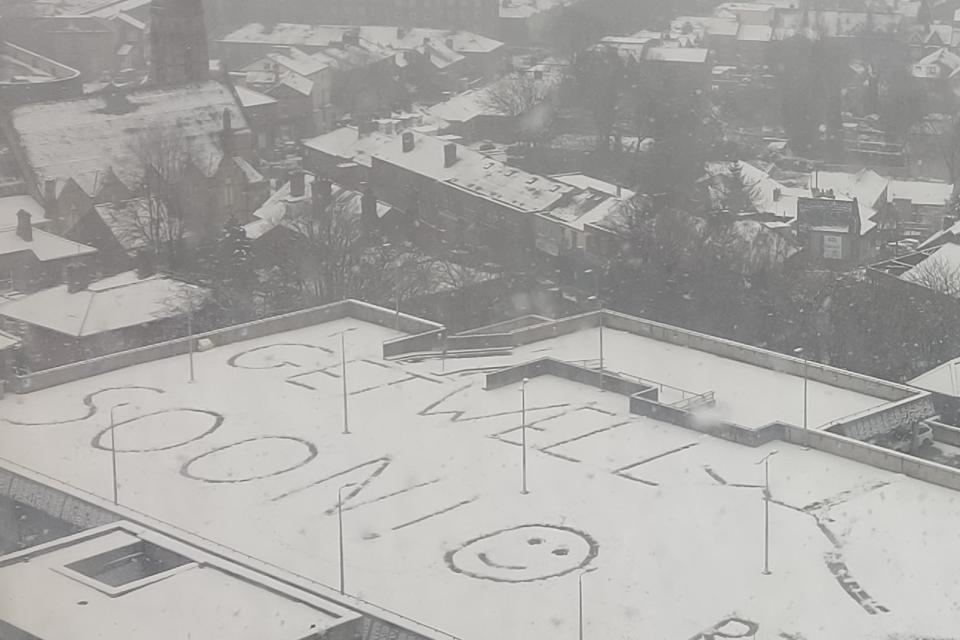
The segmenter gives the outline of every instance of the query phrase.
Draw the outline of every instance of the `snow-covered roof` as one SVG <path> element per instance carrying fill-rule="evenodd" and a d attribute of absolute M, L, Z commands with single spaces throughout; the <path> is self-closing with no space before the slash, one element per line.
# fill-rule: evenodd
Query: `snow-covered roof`
<path fill-rule="evenodd" d="M 538 215 L 544 218 L 558 221 L 569 227 L 581 232 L 587 224 L 596 224 L 620 213 L 626 203 L 626 199 L 619 199 L 603 192 L 590 189 L 578 189 L 565 199 L 561 203 Z"/>
<path fill-rule="evenodd" d="M 839 199 L 857 199 L 861 222 L 861 235 L 876 227 L 875 218 L 879 212 L 877 207 L 882 205 L 881 200 L 884 196 L 890 182 L 889 178 L 884 177 L 869 169 L 864 169 L 856 173 L 821 171 L 814 172 L 809 179 L 808 187 L 812 189 L 816 188 L 822 191 L 832 191 L 835 197 Z"/>
<path fill-rule="evenodd" d="M 432 115 L 448 122 L 468 122 L 477 116 L 506 116 L 504 112 L 491 105 L 489 97 L 490 88 L 488 86 L 469 90 L 455 95 L 448 99 L 429 108 L 428 112 Z"/>
<path fill-rule="evenodd" d="M 126 186 L 135 187 L 142 179 L 145 166 L 144 154 L 150 150 L 137 151 L 155 136 L 173 132 L 182 138 L 185 154 L 204 173 L 211 175 L 223 160 L 222 136 L 224 111 L 230 111 L 232 129 L 239 134 L 248 128 L 242 111 L 230 89 L 215 80 L 177 86 L 141 88 L 124 93 L 126 104 L 110 109 L 105 93 L 69 100 L 22 105 L 11 110 L 10 120 L 27 160 L 41 184 L 47 179 L 63 181 L 73 178 L 89 195 L 95 195 L 103 175 L 112 170 Z"/>
<path fill-rule="evenodd" d="M 263 106 L 271 104 L 276 104 L 277 101 L 271 97 L 259 92 L 243 86 L 236 86 L 235 90 L 242 106 L 248 108 Z"/>
<path fill-rule="evenodd" d="M 30 214 L 34 225 L 44 222 L 44 207 L 31 196 L 27 195 L 14 195 L 10 196 L 0 197 L 0 229 L 12 226 L 16 226 L 18 222 L 18 211 L 23 210 Z"/>
<path fill-rule="evenodd" d="M 0 256 L 9 255 L 25 252 L 32 252 L 39 261 L 43 262 L 63 259 L 65 258 L 86 256 L 97 252 L 96 248 L 72 241 L 34 227 L 32 231 L 32 240 L 24 240 L 17 232 L 16 225 L 0 229 Z"/>
<path fill-rule="evenodd" d="M 276 227 L 282 225 L 298 231 L 297 216 L 303 216 L 312 205 L 313 189 L 315 179 L 314 175 L 306 174 L 304 178 L 305 185 L 303 197 L 291 197 L 291 184 L 287 182 L 271 195 L 266 202 L 253 213 L 256 220 L 243 226 L 249 239 L 255 240 Z M 345 187 L 336 183 L 331 183 L 331 208 L 339 214 L 357 217 L 362 213 L 362 193 Z M 377 217 L 382 218 L 395 209 L 390 204 L 377 200 Z"/>
<path fill-rule="evenodd" d="M 772 39 L 773 33 L 772 27 L 765 25 L 755 25 L 745 24 L 740 26 L 737 35 L 738 41 L 768 42 Z"/>
<path fill-rule="evenodd" d="M 917 249 L 925 249 L 949 241 L 960 241 L 960 220 L 946 229 L 938 231 L 922 242 L 917 247 Z"/>
<path fill-rule="evenodd" d="M 915 378 L 909 381 L 910 385 L 929 391 L 951 396 L 960 397 L 960 358 L 955 358 L 919 375 Z"/>
<path fill-rule="evenodd" d="M 705 48 L 685 47 L 654 47 L 647 50 L 645 58 L 647 61 L 670 62 L 693 63 L 706 63 L 709 54 L 709 50 Z"/>
<path fill-rule="evenodd" d="M 671 29 L 673 32 L 682 33 L 689 28 L 695 31 L 701 31 L 709 35 L 720 36 L 733 37 L 737 35 L 740 25 L 736 19 L 731 17 L 701 16 L 681 16 L 671 20 Z"/>
<path fill-rule="evenodd" d="M 363 166 L 370 167 L 371 163 L 370 155 L 390 141 L 392 137 L 376 131 L 361 134 L 357 127 L 348 126 L 302 141 L 304 147 L 329 155 L 351 161 Z"/>
<path fill-rule="evenodd" d="M 618 187 L 616 184 L 599 179 L 583 173 L 565 173 L 551 175 L 550 178 L 564 183 L 579 189 L 590 189 L 613 196 L 617 196 L 625 199 L 629 199 L 635 196 L 635 192 L 629 189 L 622 187 Z"/>
<path fill-rule="evenodd" d="M 318 47 L 323 47 L 342 42 L 345 35 L 357 37 L 362 44 L 368 43 L 397 51 L 412 50 L 422 46 L 427 40 L 432 44 L 445 46 L 460 54 L 487 53 L 504 46 L 502 42 L 468 31 L 423 28 L 419 27 L 408 29 L 400 27 L 380 26 L 318 25 L 291 23 L 276 23 L 268 29 L 259 23 L 250 23 L 232 32 L 218 41 L 223 43 L 236 44 L 261 44 Z"/>
<path fill-rule="evenodd" d="M 146 198 L 136 198 L 117 203 L 110 202 L 95 205 L 95 211 L 114 237 L 126 251 L 132 252 L 150 245 L 152 224 L 160 224 L 167 228 L 167 222 L 162 211 L 154 213 Z"/>
<path fill-rule="evenodd" d="M 904 180 L 891 180 L 888 192 L 888 200 L 892 202 L 898 199 L 910 200 L 914 205 L 944 205 L 949 199 L 953 192 L 953 185 L 943 182 Z"/>
<path fill-rule="evenodd" d="M 797 205 L 799 197 L 809 197 L 813 194 L 809 189 L 788 186 L 771 177 L 767 172 L 748 162 L 740 162 L 742 175 L 747 184 L 752 187 L 753 197 L 753 203 L 758 212 L 770 214 L 779 218 L 794 220 L 797 214 Z M 720 177 L 730 173 L 731 162 L 713 162 L 706 165 L 706 170 L 709 175 Z M 718 185 L 717 200 L 722 196 L 722 185 Z"/>
<path fill-rule="evenodd" d="M 151 0 L 111 0 L 104 5 L 95 9 L 85 11 L 86 14 L 101 17 L 110 17 L 120 14 L 126 14 L 131 11 L 148 7 L 151 3 Z"/>
<path fill-rule="evenodd" d="M 337 634 L 336 626 L 359 615 L 293 586 L 281 582 L 227 559 L 127 522 L 119 522 L 30 548 L 29 562 L 10 558 L 0 563 L 0 586 L 8 604 L 4 619 L 28 637 L 59 638 L 68 635 L 75 640 L 98 640 L 114 634 L 146 640 L 203 635 L 207 637 L 258 637 L 276 640 L 296 640 L 334 628 L 330 635 Z M 129 559 L 131 550 L 145 547 L 162 549 L 164 561 L 175 560 L 143 584 L 124 583 L 117 596 L 104 593 L 107 583 L 81 574 L 80 565 L 96 558 L 117 560 L 125 550 Z M 79 602 L 98 608 L 101 615 L 39 616 L 30 612 L 32 601 L 62 610 Z"/>
<path fill-rule="evenodd" d="M 0 305 L 0 316 L 39 326 L 74 337 L 84 337 L 182 315 L 192 305 L 199 305 L 209 295 L 205 289 L 160 275 L 139 279 L 135 271 L 129 271 L 92 283 L 85 289 L 70 294 L 66 284 L 27 295 L 15 301 Z"/>
<path fill-rule="evenodd" d="M 389 141 L 370 155 L 375 159 L 404 168 L 413 172 L 523 212 L 536 212 L 548 209 L 575 189 L 558 181 L 526 172 L 456 143 L 457 161 L 448 167 L 444 167 L 444 140 L 411 132 L 414 138 L 414 148 L 407 152 L 402 151 L 400 135 Z"/>

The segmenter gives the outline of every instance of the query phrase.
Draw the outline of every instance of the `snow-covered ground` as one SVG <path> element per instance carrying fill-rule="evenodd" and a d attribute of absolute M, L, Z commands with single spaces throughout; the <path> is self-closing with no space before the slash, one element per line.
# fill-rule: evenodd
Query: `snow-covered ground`
<path fill-rule="evenodd" d="M 960 569 L 960 498 L 951 491 L 818 452 L 776 443 L 755 450 L 628 414 L 626 397 L 552 377 L 537 377 L 526 384 L 527 494 L 521 493 L 521 397 L 518 385 L 484 392 L 482 372 L 461 371 L 493 364 L 498 359 L 448 360 L 406 365 L 382 361 L 379 344 L 396 332 L 352 319 L 211 349 L 196 356 L 197 381 L 189 384 L 186 356 L 149 363 L 0 402 L 0 456 L 104 496 L 111 496 L 109 417 L 114 406 L 121 503 L 328 585 L 338 587 L 337 492 L 344 484 L 346 591 L 469 640 L 485 638 L 536 640 L 577 636 L 577 582 L 583 574 L 585 637 L 689 639 L 717 625 L 730 637 L 867 640 L 898 633 L 950 637 L 960 626 L 955 582 Z M 605 366 L 696 391 L 716 390 L 722 412 L 748 424 L 800 420 L 802 380 L 608 330 L 605 334 Z M 507 359 L 520 362 L 542 354 L 571 360 L 595 358 L 595 330 L 523 347 Z M 822 423 L 879 401 L 811 383 L 811 424 Z M 755 464 L 772 450 L 770 575 L 763 575 L 763 466 Z M 346 337 L 349 436 L 344 431 L 339 330 Z"/>

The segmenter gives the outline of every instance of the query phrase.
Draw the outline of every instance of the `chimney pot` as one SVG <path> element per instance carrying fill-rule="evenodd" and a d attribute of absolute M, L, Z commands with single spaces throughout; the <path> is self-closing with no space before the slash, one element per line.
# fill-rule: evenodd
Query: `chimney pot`
<path fill-rule="evenodd" d="M 414 147 L 414 137 L 412 132 L 406 131 L 401 136 L 402 151 L 405 153 L 412 151 Z"/>
<path fill-rule="evenodd" d="M 452 142 L 444 144 L 444 167 L 448 168 L 454 165 L 457 161 L 457 144 Z"/>
<path fill-rule="evenodd" d="M 31 214 L 25 210 L 22 209 L 17 212 L 17 225 L 16 234 L 22 239 L 29 242 L 33 240 L 32 226 L 31 219 Z"/>

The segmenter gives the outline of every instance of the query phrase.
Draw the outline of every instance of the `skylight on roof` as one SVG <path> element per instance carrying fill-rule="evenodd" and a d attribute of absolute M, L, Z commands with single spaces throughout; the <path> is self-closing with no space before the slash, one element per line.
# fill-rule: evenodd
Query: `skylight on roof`
<path fill-rule="evenodd" d="M 177 572 L 194 567 L 195 563 L 186 557 L 147 541 L 137 540 L 71 563 L 64 566 L 66 573 L 95 588 L 112 596 L 119 595 L 166 578 Z"/>

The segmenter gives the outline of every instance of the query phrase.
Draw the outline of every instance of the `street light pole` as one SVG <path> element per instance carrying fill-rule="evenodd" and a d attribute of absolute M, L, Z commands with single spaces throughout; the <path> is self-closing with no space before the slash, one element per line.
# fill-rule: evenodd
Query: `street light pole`
<path fill-rule="evenodd" d="M 110 412 L 110 427 L 111 449 L 112 474 L 113 494 L 113 501 L 116 506 L 118 503 L 118 479 L 116 450 L 115 431 L 116 422 L 115 419 L 115 410 L 120 407 L 126 406 L 130 403 L 120 403 L 111 407 Z"/>
<path fill-rule="evenodd" d="M 603 306 L 600 297 L 600 281 L 599 272 L 596 272 L 592 269 L 587 269 L 584 274 L 594 274 L 594 295 L 589 298 L 596 302 L 599 321 L 599 368 L 602 374 L 604 367 L 603 320 Z"/>
<path fill-rule="evenodd" d="M 529 378 L 523 377 L 521 385 L 521 422 L 522 444 L 522 494 L 528 494 L 527 483 L 527 464 L 526 457 L 527 453 L 526 436 L 526 415 L 525 388 Z"/>
<path fill-rule="evenodd" d="M 345 350 L 345 339 L 344 332 L 340 332 L 341 350 L 341 367 L 342 389 L 343 415 L 343 434 L 350 434 L 348 418 L 348 395 L 347 372 Z"/>
<path fill-rule="evenodd" d="M 578 578 L 578 608 L 579 630 L 579 640 L 583 640 L 584 636 L 584 621 L 583 598 L 583 591 L 582 580 L 584 575 L 596 570 L 597 567 L 592 567 L 579 573 Z"/>
<path fill-rule="evenodd" d="M 803 427 L 805 431 L 808 427 L 808 360 L 805 350 L 801 347 L 794 348 L 794 353 L 801 356 L 803 359 Z"/>
<path fill-rule="evenodd" d="M 339 551 L 339 562 L 340 594 L 343 595 L 345 591 L 345 575 L 344 552 L 343 524 L 342 511 L 342 490 L 354 486 L 355 483 L 349 483 L 338 488 L 338 501 L 337 505 L 338 515 L 338 529 Z"/>
<path fill-rule="evenodd" d="M 764 503 L 765 507 L 764 512 L 764 568 L 762 573 L 765 575 L 770 575 L 769 562 L 769 544 L 770 538 L 769 534 L 770 528 L 769 516 L 770 500 L 769 477 L 769 458 L 777 453 L 777 450 L 773 450 L 755 464 L 764 464 Z"/>
<path fill-rule="evenodd" d="M 188 301 L 188 311 L 187 315 L 188 327 L 189 376 L 189 382 L 191 383 L 195 382 L 194 367 L 194 351 L 193 328 L 193 303 L 192 294 L 188 291 L 187 297 Z"/>

